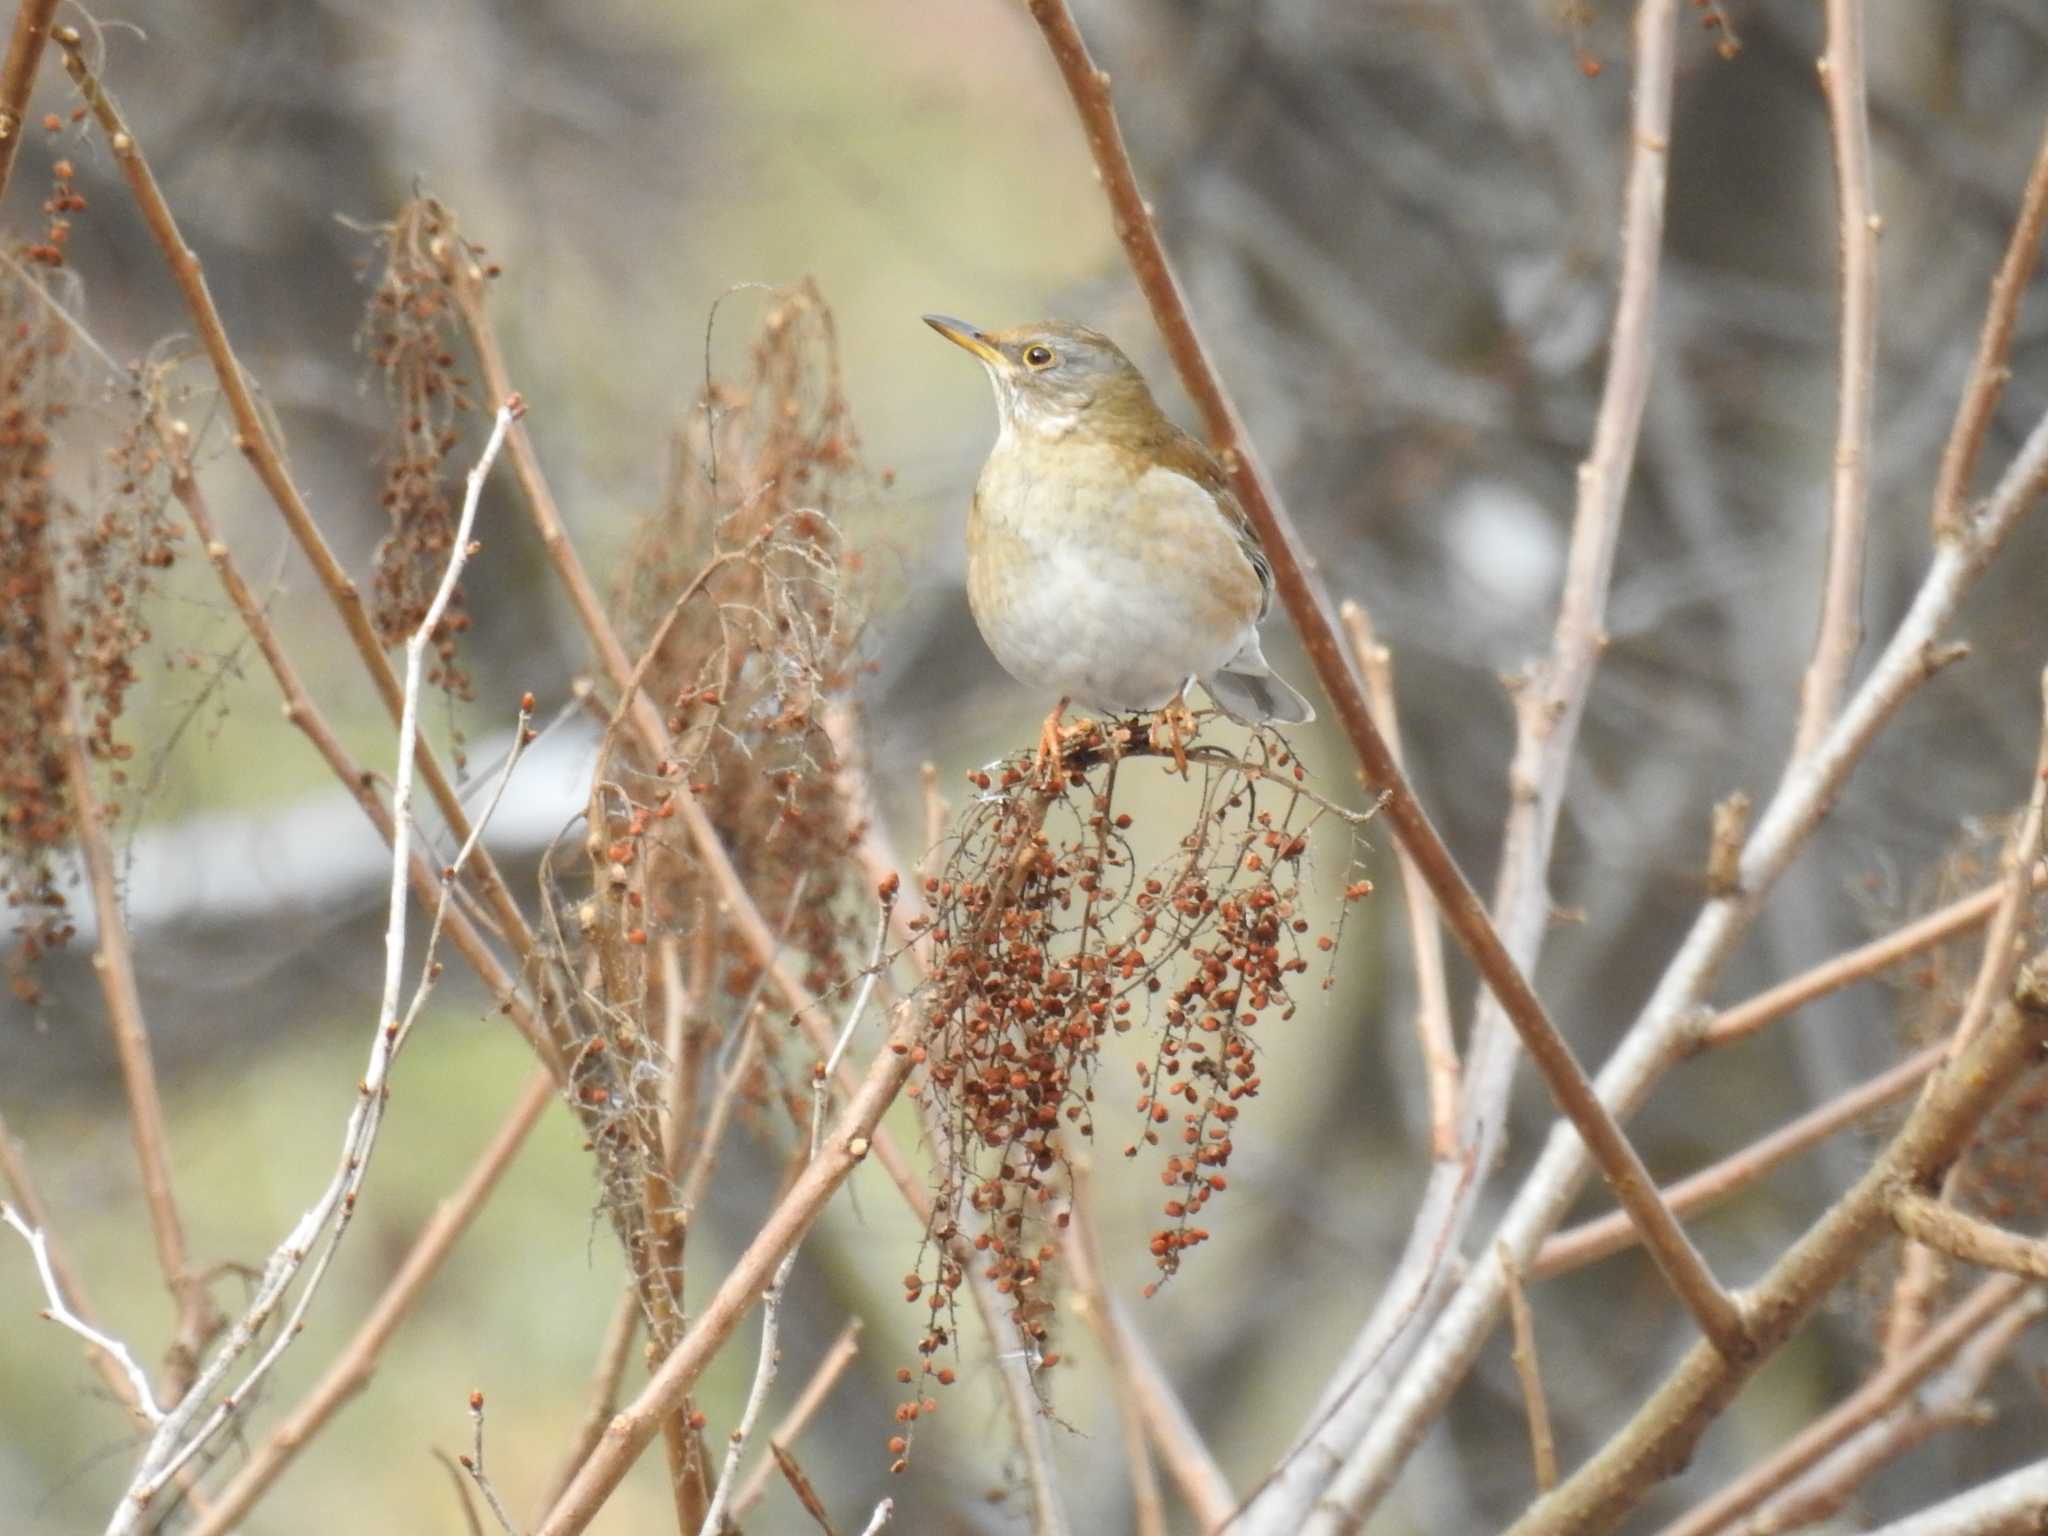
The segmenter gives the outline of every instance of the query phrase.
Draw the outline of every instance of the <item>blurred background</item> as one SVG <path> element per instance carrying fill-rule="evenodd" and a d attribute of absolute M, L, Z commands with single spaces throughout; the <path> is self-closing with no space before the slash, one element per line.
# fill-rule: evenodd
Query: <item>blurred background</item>
<path fill-rule="evenodd" d="M 974 634 L 961 587 L 963 515 L 995 418 L 980 370 L 917 322 L 930 309 L 994 326 L 1059 315 L 1115 335 L 1192 425 L 1119 255 L 1079 131 L 1029 17 L 1014 0 L 702 0 L 692 6 L 165 0 L 140 28 L 105 15 L 106 75 L 180 217 L 328 539 L 362 581 L 386 526 L 378 501 L 388 410 L 357 337 L 376 225 L 423 186 L 504 266 L 493 301 L 541 454 L 586 563 L 609 581 L 636 519 L 661 500 L 673 433 L 706 380 L 744 357 L 770 285 L 813 276 L 836 313 L 846 391 L 876 488 L 848 525 L 876 572 L 864 697 L 873 774 L 899 850 L 917 852 L 921 761 L 958 800 L 964 771 L 1028 743 L 1047 704 L 1003 677 Z M 1097 0 L 1077 5 L 1211 349 L 1332 592 L 1365 602 L 1394 655 L 1412 776 L 1477 886 L 1490 884 L 1513 721 L 1501 680 L 1548 645 L 1574 488 L 1602 380 L 1628 89 L 1626 8 L 1605 0 Z M 1616 569 L 1609 629 L 1561 830 L 1541 988 L 1581 1055 L 1596 1065 L 1639 1006 L 1700 899 L 1712 802 L 1775 785 L 1814 628 L 1834 427 L 1835 213 L 1813 7 L 1729 3 L 1682 35 L 1656 377 Z M 203 562 L 188 556 L 167 580 L 155 624 L 166 653 L 130 703 L 135 783 L 120 845 L 194 1251 L 204 1259 L 259 1261 L 326 1176 L 375 1013 L 383 854 L 279 710 Z M 1103 1178 L 1109 1270 L 1241 1490 L 1282 1453 L 1397 1252 L 1428 1165 L 1404 940 L 1386 848 L 1331 991 L 1274 1034 L 1213 1244 L 1158 1298 L 1137 1304 L 1156 1184 Z M 1869 14 L 1882 314 L 1865 661 L 1900 614 L 1924 567 L 1933 474 L 2048 97 L 2048 16 L 2031 0 L 1888 0 Z M 576 1131 L 562 1114 L 539 1133 L 365 1393 L 247 1524 L 251 1532 L 459 1529 L 436 1447 L 465 1446 L 469 1389 L 488 1390 L 495 1480 L 529 1514 L 557 1463 L 622 1272 Z M 2020 801 L 2038 733 L 2048 535 L 2025 526 L 1965 612 L 1972 658 L 1918 695 L 1872 755 L 1722 983 L 1728 1001 L 1925 908 L 1947 859 Z M 863 1357 L 801 1449 L 842 1527 L 892 1492 L 907 1531 L 1022 1529 L 995 1391 L 970 1381 L 893 1480 L 882 1447 L 911 1318 L 895 1292 L 917 1238 L 885 1190 L 860 1188 L 804 1250 L 785 1342 L 790 1383 L 851 1314 L 867 1320 Z M 153 1269 L 86 938 L 49 968 L 41 1005 L 0 1004 L 0 1104 L 110 1325 L 150 1357 L 171 1315 Z M 402 1066 L 371 1200 L 274 1397 L 303 1389 L 501 1115 L 529 1064 L 517 1038 L 452 979 Z M 1676 1075 L 1635 1126 L 1653 1171 L 1685 1173 L 1888 1063 L 1926 1008 L 1924 996 L 1868 984 Z M 42 1301 L 11 1238 L 0 1265 L 0 1524 L 65 1532 L 103 1521 L 134 1448 L 65 1336 L 26 1324 Z M 431 731 L 463 731 L 480 771 L 526 688 L 557 709 L 588 657 L 502 478 L 484 505 L 486 555 L 467 580 L 474 702 L 434 708 Z M 1626 1256 L 1532 1293 L 1566 1465 L 1590 1452 L 1687 1337 L 1650 1267 Z M 68 247 L 91 329 L 119 361 L 190 328 L 99 140 L 32 133 L 1 216 L 20 239 L 59 155 L 88 199 Z M 1494 1529 L 1530 1498 L 1520 1405 L 1499 1339 L 1374 1529 Z M 354 751 L 385 762 L 390 730 L 313 581 L 215 426 L 208 486 L 245 566 L 269 580 L 286 638 Z M 1642 1522 L 1701 1496 L 1861 1376 L 1882 1276 L 1870 1277 L 1774 1364 Z M 1722 1276 L 1750 1280 L 1861 1166 L 1868 1142 L 1847 1136 L 1696 1227 Z M 1115 1420 L 1077 1328 L 1054 1443 L 1086 1530 L 1126 1528 Z M 2016 1410 L 1987 1430 L 1938 1438 L 1871 1486 L 1859 1513 L 1892 1514 L 2039 1449 Z M 567 731 L 533 760 L 493 835 L 519 880 L 583 796 L 588 747 Z M 1986 472 L 2048 404 L 2048 305 L 2025 315 Z M 776 1153 L 742 1136 L 698 1252 L 733 1252 L 778 1173 Z M 654 1456 L 592 1529 L 649 1529 L 666 1505 Z M 1500 1190 L 1510 1190 L 1550 1120 L 1539 1086 L 1523 1083 Z M 1331 794 L 1354 793 L 1342 738 L 1320 725 L 1298 742 Z M 715 1427 L 732 1421 L 752 1347 L 716 1368 L 702 1395 Z M 1997 1400 L 2039 1412 L 2039 1382 L 2008 1369 Z M 1267 654 L 1298 683 L 1310 670 L 1277 621 Z M 53 57 L 33 111 L 73 105 Z M 757 1528 L 804 1528 L 779 1488 Z"/>

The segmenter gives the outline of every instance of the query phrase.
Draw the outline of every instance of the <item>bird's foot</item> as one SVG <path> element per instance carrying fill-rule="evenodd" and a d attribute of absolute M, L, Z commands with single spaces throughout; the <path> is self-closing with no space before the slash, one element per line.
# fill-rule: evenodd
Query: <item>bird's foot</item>
<path fill-rule="evenodd" d="M 1156 750 L 1163 745 L 1173 755 L 1176 771 L 1185 780 L 1188 776 L 1188 761 L 1185 748 L 1186 742 L 1198 728 L 1192 712 L 1188 708 L 1182 694 L 1177 695 L 1159 711 L 1150 733 L 1150 743 Z"/>
<path fill-rule="evenodd" d="M 1048 715 L 1042 725 L 1033 767 L 1034 781 L 1043 789 L 1050 790 L 1058 784 L 1064 774 L 1062 718 L 1069 701 L 1063 696 Z"/>

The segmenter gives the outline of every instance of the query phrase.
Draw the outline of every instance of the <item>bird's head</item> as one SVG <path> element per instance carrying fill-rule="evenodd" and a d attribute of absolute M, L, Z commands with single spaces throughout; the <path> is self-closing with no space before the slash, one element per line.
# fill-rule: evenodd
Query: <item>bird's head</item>
<path fill-rule="evenodd" d="M 925 315 L 926 324 L 980 359 L 992 379 L 1004 428 L 1015 433 L 1054 439 L 1078 433 L 1115 439 L 1150 431 L 1160 415 L 1140 370 L 1103 334 L 1071 322 L 1041 321 L 1002 331 L 985 331 L 949 316 Z"/>

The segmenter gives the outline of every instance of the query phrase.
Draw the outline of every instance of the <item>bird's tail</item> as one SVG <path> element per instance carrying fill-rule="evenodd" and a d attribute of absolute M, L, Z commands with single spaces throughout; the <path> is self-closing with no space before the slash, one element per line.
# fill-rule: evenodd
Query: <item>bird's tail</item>
<path fill-rule="evenodd" d="M 1216 703 L 1233 718 L 1251 726 L 1264 723 L 1303 724 L 1314 721 L 1316 712 L 1305 697 L 1264 666 L 1263 659 L 1254 652 L 1251 656 L 1239 655 L 1228 669 L 1219 670 L 1201 680 Z M 1259 670 L 1248 670 L 1254 664 Z"/>

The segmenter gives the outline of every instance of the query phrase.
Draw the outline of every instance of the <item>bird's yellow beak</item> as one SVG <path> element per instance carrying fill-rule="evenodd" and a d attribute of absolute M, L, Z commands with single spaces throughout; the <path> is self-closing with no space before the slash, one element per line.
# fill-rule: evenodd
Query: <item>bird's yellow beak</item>
<path fill-rule="evenodd" d="M 989 342 L 982 331 L 967 322 L 943 315 L 927 314 L 921 318 L 942 336 L 975 355 L 990 366 L 1001 368 L 1007 366 L 1007 360 L 997 348 Z"/>

